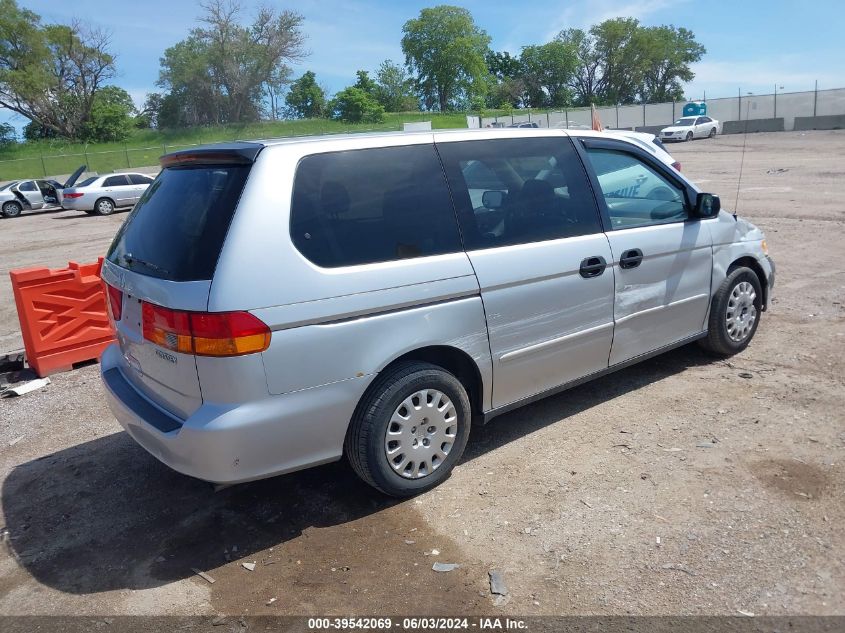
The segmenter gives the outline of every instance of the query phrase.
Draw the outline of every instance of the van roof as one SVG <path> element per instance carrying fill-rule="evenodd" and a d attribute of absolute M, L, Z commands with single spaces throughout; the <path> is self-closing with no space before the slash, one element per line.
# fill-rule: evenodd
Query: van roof
<path fill-rule="evenodd" d="M 443 139 L 453 136 L 465 136 L 470 135 L 485 138 L 529 137 L 535 135 L 542 136 L 550 133 L 576 137 L 605 137 L 609 135 L 623 140 L 627 140 L 623 134 L 614 134 L 613 129 L 600 132 L 589 130 L 579 130 L 556 128 L 481 128 L 477 129 L 449 129 L 418 131 L 379 131 L 359 133 L 333 134 L 292 137 L 284 137 L 219 143 L 202 145 L 175 152 L 172 154 L 194 154 L 198 152 L 216 151 L 231 152 L 241 154 L 256 154 L 263 147 L 312 143 L 331 142 L 341 140 L 410 137 L 432 136 L 436 139 Z"/>

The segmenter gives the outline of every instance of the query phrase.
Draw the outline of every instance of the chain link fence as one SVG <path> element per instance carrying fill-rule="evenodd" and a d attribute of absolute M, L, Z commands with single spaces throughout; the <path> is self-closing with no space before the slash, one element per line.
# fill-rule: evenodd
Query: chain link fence
<path fill-rule="evenodd" d="M 739 93 L 734 97 L 706 99 L 707 115 L 723 123 L 735 121 L 777 121 L 771 128 L 789 131 L 796 129 L 831 129 L 837 127 L 845 127 L 845 88 L 839 89 L 757 95 Z M 604 107 L 596 108 L 604 127 L 653 130 L 667 126 L 682 115 L 683 107 L 688 101 Z M 540 127 L 591 128 L 591 111 L 588 107 L 566 109 L 558 111 L 536 112 L 520 110 L 510 114 L 481 118 L 482 127 L 534 122 Z"/>

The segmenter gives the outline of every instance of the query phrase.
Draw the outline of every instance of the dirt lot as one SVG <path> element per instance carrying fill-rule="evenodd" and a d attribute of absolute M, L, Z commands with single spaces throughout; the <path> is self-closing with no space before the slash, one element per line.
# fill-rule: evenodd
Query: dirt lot
<path fill-rule="evenodd" d="M 739 212 L 764 229 L 778 268 L 774 302 L 748 351 L 728 361 L 714 361 L 690 346 L 502 417 L 473 432 L 465 458 L 445 485 L 416 499 L 396 503 L 366 488 L 343 463 L 220 491 L 166 469 L 121 433 L 104 405 L 96 365 L 55 376 L 49 388 L 17 399 L 0 401 L 0 467 L 4 548 L 0 552 L 0 614 L 337 614 L 478 613 L 525 614 L 845 614 L 845 306 L 845 211 L 845 131 L 749 135 Z M 21 346 L 6 271 L 16 267 L 93 260 L 106 246 L 125 215 L 102 218 L 60 212 L 0 221 L 0 351 Z M 687 173 L 707 190 L 722 194 L 725 208 L 734 206 L 742 136 L 731 136 L 670 147 Z M 489 569 L 501 569 L 511 593 L 504 604 L 493 605 L 488 584 Z M 458 570 L 439 574 L 430 570 L 434 561 L 460 563 Z M 217 581 L 211 585 L 191 570 L 204 570 Z M 255 561 L 254 572 L 240 566 Z"/>

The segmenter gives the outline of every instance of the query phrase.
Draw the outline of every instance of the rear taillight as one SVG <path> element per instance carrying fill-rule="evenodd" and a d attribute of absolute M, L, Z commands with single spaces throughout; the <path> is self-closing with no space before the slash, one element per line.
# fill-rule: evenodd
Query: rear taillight
<path fill-rule="evenodd" d="M 120 321 L 122 316 L 122 304 L 123 294 L 121 290 L 108 284 L 105 284 L 107 292 L 110 311 L 111 316 L 114 324 Z"/>
<path fill-rule="evenodd" d="M 81 192 L 72 192 L 70 193 L 64 193 L 62 198 L 73 199 L 82 197 L 85 194 Z"/>
<path fill-rule="evenodd" d="M 264 351 L 269 347 L 271 336 L 269 327 L 249 312 L 233 312 L 207 313 L 173 310 L 145 302 L 142 306 L 143 335 L 145 339 L 159 346 L 176 352 L 204 356 L 236 356 Z"/>
<path fill-rule="evenodd" d="M 681 163 L 677 161 L 676 161 L 672 163 L 672 165 L 677 171 L 681 172 Z"/>

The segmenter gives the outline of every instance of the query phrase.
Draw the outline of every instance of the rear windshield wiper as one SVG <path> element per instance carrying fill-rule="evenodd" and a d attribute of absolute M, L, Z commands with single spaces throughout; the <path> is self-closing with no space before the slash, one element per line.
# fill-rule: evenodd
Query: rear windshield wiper
<path fill-rule="evenodd" d="M 130 253 L 121 256 L 123 260 L 130 268 L 134 263 L 138 263 L 150 269 L 167 276 L 171 276 L 171 274 L 168 270 L 153 263 L 134 256 Z"/>

